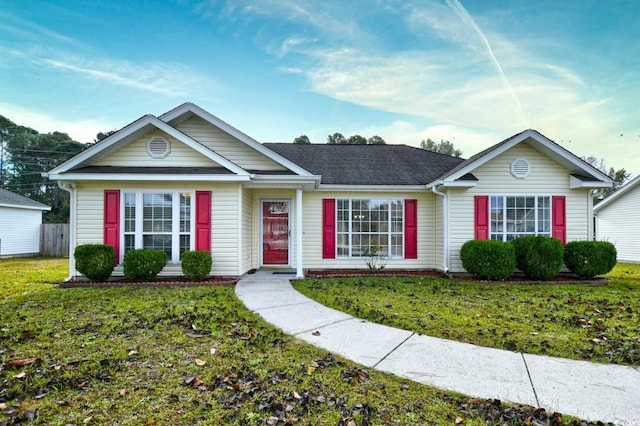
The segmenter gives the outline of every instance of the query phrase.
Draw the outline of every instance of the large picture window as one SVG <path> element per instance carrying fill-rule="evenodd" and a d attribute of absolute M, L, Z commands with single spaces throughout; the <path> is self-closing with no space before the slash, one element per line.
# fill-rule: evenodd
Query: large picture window
<path fill-rule="evenodd" d="M 510 241 L 516 238 L 527 235 L 542 235 L 551 236 L 551 197 L 547 196 L 490 196 L 490 238 L 494 240 Z"/>
<path fill-rule="evenodd" d="M 403 258 L 404 220 L 404 207 L 403 200 L 385 199 L 338 199 L 336 205 L 337 210 L 336 231 L 336 257 L 340 258 L 363 257 L 369 249 L 376 248 L 382 255 L 391 258 Z"/>
<path fill-rule="evenodd" d="M 144 248 L 161 250 L 167 253 L 169 260 L 173 262 L 179 262 L 181 254 L 188 250 L 193 250 L 193 223 L 192 192 L 124 192 L 123 214 L 124 252 L 133 249 Z"/>

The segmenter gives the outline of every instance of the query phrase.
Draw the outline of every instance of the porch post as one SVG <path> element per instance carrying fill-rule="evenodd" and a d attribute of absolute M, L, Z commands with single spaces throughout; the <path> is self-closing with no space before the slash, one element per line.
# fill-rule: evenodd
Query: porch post
<path fill-rule="evenodd" d="M 303 267 L 303 245 L 302 216 L 302 187 L 296 189 L 296 278 L 304 278 Z"/>

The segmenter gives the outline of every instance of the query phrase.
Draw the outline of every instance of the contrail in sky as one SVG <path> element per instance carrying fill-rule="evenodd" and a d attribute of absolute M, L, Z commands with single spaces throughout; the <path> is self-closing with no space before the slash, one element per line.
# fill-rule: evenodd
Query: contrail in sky
<path fill-rule="evenodd" d="M 502 81 L 508 89 L 519 111 L 521 118 L 527 127 L 530 127 L 522 106 L 514 90 L 502 68 L 493 51 L 489 42 L 472 17 L 460 2 L 459 0 L 445 0 L 447 4 L 460 18 L 464 22 L 472 26 L 483 42 L 488 52 L 490 57 L 494 64 Z"/>

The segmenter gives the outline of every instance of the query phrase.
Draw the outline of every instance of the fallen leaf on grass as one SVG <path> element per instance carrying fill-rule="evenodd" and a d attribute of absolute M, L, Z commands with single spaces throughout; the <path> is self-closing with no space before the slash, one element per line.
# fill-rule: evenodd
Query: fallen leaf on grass
<path fill-rule="evenodd" d="M 28 357 L 30 358 L 19 359 L 9 360 L 5 365 L 8 367 L 19 367 L 27 365 L 33 363 L 37 361 L 37 357 Z"/>
<path fill-rule="evenodd" d="M 0 411 L 4 411 L 7 407 L 8 406 L 4 403 L 0 403 Z"/>
<path fill-rule="evenodd" d="M 464 420 L 463 418 L 458 416 L 458 418 L 457 416 L 454 422 L 456 424 L 461 424 Z"/>
<path fill-rule="evenodd" d="M 216 353 L 216 348 L 213 348 L 213 346 L 210 350 L 210 354 L 213 355 L 217 354 Z"/>
<path fill-rule="evenodd" d="M 22 372 L 20 373 L 19 373 L 13 376 L 14 379 L 21 379 L 25 377 L 26 377 L 27 373 L 26 372 Z"/>
<path fill-rule="evenodd" d="M 204 366 L 206 363 L 207 362 L 201 359 L 197 358 L 195 360 L 195 364 L 199 366 Z"/>
<path fill-rule="evenodd" d="M 127 392 L 126 389 L 120 389 L 119 394 L 122 398 L 123 397 L 125 396 Z"/>
<path fill-rule="evenodd" d="M 201 338 L 206 337 L 206 335 L 193 333 L 187 333 L 187 336 L 191 338 Z"/>

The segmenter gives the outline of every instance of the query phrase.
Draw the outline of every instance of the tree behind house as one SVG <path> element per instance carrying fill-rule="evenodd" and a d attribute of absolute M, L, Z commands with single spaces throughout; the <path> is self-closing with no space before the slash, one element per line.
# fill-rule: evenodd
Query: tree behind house
<path fill-rule="evenodd" d="M 0 116 L 0 130 L 4 151 L 2 178 L 1 184 L 5 189 L 53 207 L 51 211 L 45 213 L 44 218 L 45 222 L 66 222 L 69 216 L 69 196 L 67 192 L 60 189 L 56 183 L 50 181 L 41 175 L 62 163 L 85 149 L 87 145 L 72 140 L 66 133 L 56 132 L 41 134 L 37 131 L 28 127 L 17 125 L 7 118 Z"/>
<path fill-rule="evenodd" d="M 603 159 L 599 159 L 594 156 L 589 156 L 587 157 L 582 157 L 583 160 L 595 168 L 599 170 L 608 176 L 613 180 L 613 186 L 610 188 L 601 188 L 593 190 L 594 200 L 594 204 L 596 204 L 602 200 L 615 192 L 627 182 L 631 175 L 625 168 L 616 169 L 612 167 L 607 168 Z"/>
<path fill-rule="evenodd" d="M 449 141 L 441 140 L 438 144 L 429 138 L 426 141 L 424 140 L 421 141 L 420 148 L 426 150 L 448 155 L 459 158 L 462 154 L 462 151 L 460 149 L 456 149 L 453 144 Z"/>

